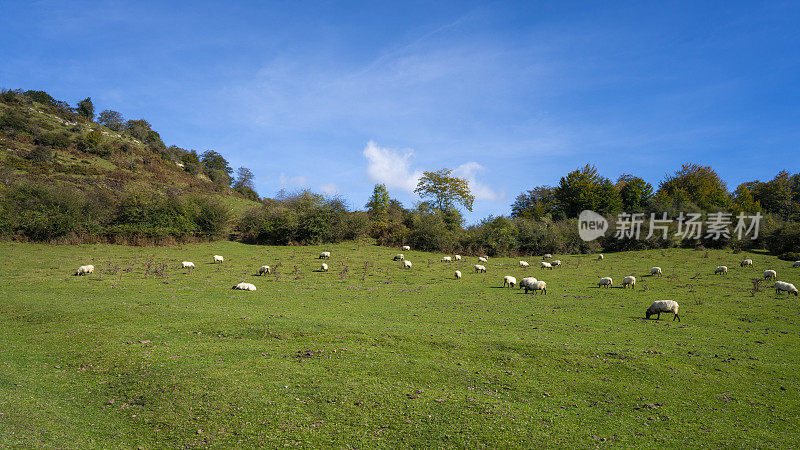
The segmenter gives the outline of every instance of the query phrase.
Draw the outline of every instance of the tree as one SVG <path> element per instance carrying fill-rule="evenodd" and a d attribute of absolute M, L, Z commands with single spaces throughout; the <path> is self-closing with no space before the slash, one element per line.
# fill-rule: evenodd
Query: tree
<path fill-rule="evenodd" d="M 555 195 L 555 188 L 548 186 L 539 186 L 518 195 L 512 205 L 511 218 L 530 218 L 538 220 L 549 215 L 552 219 L 557 220 L 563 215 L 559 209 Z"/>
<path fill-rule="evenodd" d="M 623 174 L 618 179 L 616 186 L 619 190 L 620 197 L 622 202 L 622 208 L 627 212 L 636 212 L 642 210 L 653 196 L 653 192 L 652 185 L 641 178 L 628 174 Z"/>
<path fill-rule="evenodd" d="M 460 205 L 471 211 L 475 197 L 471 194 L 467 180 L 457 177 L 451 176 L 452 170 L 448 169 L 443 169 L 434 172 L 426 171 L 420 179 L 414 192 L 418 194 L 422 199 L 428 198 L 432 199 L 433 206 L 441 211 L 445 211 Z"/>
<path fill-rule="evenodd" d="M 102 125 L 103 125 L 112 130 L 118 132 L 123 129 L 124 122 L 122 114 L 116 111 L 110 110 L 104 110 L 99 114 L 97 122 Z"/>
<path fill-rule="evenodd" d="M 208 150 L 201 155 L 201 161 L 205 169 L 205 173 L 211 180 L 220 185 L 228 186 L 231 182 L 231 178 L 230 175 L 233 171 L 224 157 L 216 151 Z"/>
<path fill-rule="evenodd" d="M 749 213 L 753 213 L 762 209 L 759 202 L 755 200 L 747 184 L 738 185 L 733 197 L 733 204 L 738 211 Z"/>
<path fill-rule="evenodd" d="M 577 217 L 581 211 L 588 209 L 603 214 L 615 214 L 621 210 L 622 203 L 617 189 L 609 179 L 599 175 L 596 167 L 588 164 L 582 168 L 574 170 L 560 179 L 559 185 L 556 189 L 555 194 L 559 207 L 568 218 Z"/>
<path fill-rule="evenodd" d="M 390 198 L 387 190 L 385 184 L 376 184 L 374 187 L 373 193 L 365 206 L 368 210 L 368 214 L 371 220 L 374 222 L 382 223 L 386 221 L 386 216 L 387 216 L 390 204 Z"/>
<path fill-rule="evenodd" d="M 245 196 L 247 198 L 256 201 L 260 200 L 257 193 L 256 194 L 254 183 L 254 175 L 251 170 L 245 167 L 239 167 L 237 170 L 237 177 L 233 186 L 234 190 Z"/>
<path fill-rule="evenodd" d="M 94 107 L 90 97 L 88 97 L 77 104 L 77 112 L 82 116 L 90 120 L 94 120 Z"/>
<path fill-rule="evenodd" d="M 726 185 L 715 171 L 709 166 L 702 166 L 692 163 L 682 164 L 682 168 L 673 175 L 668 177 L 661 183 L 658 194 L 682 203 L 688 201 L 693 203 L 703 210 L 708 211 L 717 208 L 725 208 L 731 205 Z"/>

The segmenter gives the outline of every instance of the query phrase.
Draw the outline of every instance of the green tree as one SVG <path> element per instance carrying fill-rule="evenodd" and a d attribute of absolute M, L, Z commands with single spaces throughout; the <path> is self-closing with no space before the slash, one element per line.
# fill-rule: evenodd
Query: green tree
<path fill-rule="evenodd" d="M 92 102 L 90 97 L 88 97 L 77 104 L 77 112 L 82 116 L 90 120 L 94 120 L 94 106 Z"/>
<path fill-rule="evenodd" d="M 608 178 L 602 177 L 594 166 L 587 164 L 582 168 L 574 170 L 560 179 L 560 183 L 555 192 L 555 196 L 560 208 L 568 218 L 577 217 L 582 210 L 588 209 L 603 214 L 616 214 L 621 210 L 622 202 L 615 186 Z"/>
<path fill-rule="evenodd" d="M 729 195 L 725 184 L 716 172 L 709 166 L 702 166 L 692 163 L 682 164 L 682 168 L 673 175 L 668 177 L 661 183 L 658 194 L 674 200 L 681 203 L 690 202 L 695 204 L 702 210 L 708 211 L 717 208 L 727 208 L 730 204 Z"/>
<path fill-rule="evenodd" d="M 518 195 L 512 205 L 511 218 L 528 218 L 538 220 L 547 216 L 555 220 L 561 219 L 563 215 L 559 209 L 555 194 L 555 188 L 548 186 L 539 186 Z"/>
<path fill-rule="evenodd" d="M 211 180 L 220 185 L 228 186 L 231 182 L 231 174 L 233 171 L 226 159 L 219 153 L 212 150 L 208 150 L 201 155 L 201 161 L 205 169 L 205 172 Z"/>
<path fill-rule="evenodd" d="M 475 197 L 471 194 L 467 180 L 457 177 L 451 176 L 452 170 L 448 169 L 442 169 L 434 172 L 430 171 L 424 172 L 417 185 L 414 191 L 423 199 L 430 198 L 433 206 L 441 211 L 445 211 L 460 205 L 471 211 Z"/>
<path fill-rule="evenodd" d="M 617 185 L 622 203 L 623 210 L 629 212 L 642 210 L 653 196 L 653 190 L 652 185 L 641 178 L 628 174 L 623 174 L 618 178 Z"/>
<path fill-rule="evenodd" d="M 747 184 L 739 185 L 734 193 L 732 202 L 736 210 L 739 211 L 750 213 L 762 210 L 759 202 L 755 200 Z"/>
<path fill-rule="evenodd" d="M 124 124 L 124 120 L 122 114 L 116 111 L 110 110 L 104 110 L 99 114 L 97 122 L 102 125 L 114 131 L 122 131 Z"/>
<path fill-rule="evenodd" d="M 387 221 L 387 217 L 390 205 L 390 198 L 387 190 L 385 184 L 376 184 L 374 187 L 373 192 L 369 200 L 365 206 L 368 210 L 368 214 L 371 221 L 383 224 Z"/>
<path fill-rule="evenodd" d="M 258 195 L 255 190 L 254 179 L 254 175 L 252 171 L 245 167 L 239 167 L 237 170 L 237 176 L 233 186 L 234 190 L 245 196 L 247 198 L 254 201 L 258 201 L 259 199 Z"/>

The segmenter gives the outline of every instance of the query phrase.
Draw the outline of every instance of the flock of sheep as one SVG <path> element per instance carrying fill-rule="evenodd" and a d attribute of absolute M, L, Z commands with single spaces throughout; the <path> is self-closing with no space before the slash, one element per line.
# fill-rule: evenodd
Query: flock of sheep
<path fill-rule="evenodd" d="M 524 277 L 518 283 L 516 278 L 510 275 L 503 278 L 503 287 L 507 287 L 523 289 L 525 294 L 529 292 L 547 294 L 547 283 L 534 277 Z M 672 300 L 659 300 L 652 303 L 646 311 L 644 318 L 648 319 L 655 314 L 659 320 L 661 313 L 673 313 L 673 320 L 681 321 L 678 314 L 679 304 Z M 764 271 L 763 276 L 764 280 L 772 279 L 775 283 L 776 294 L 784 292 L 798 296 L 798 290 L 793 284 L 777 280 L 777 271 L 769 269 Z M 551 261 L 540 261 L 541 268 L 550 270 L 563 264 L 560 260 L 552 260 L 553 255 L 546 254 L 542 257 Z M 413 268 L 411 261 L 406 260 L 404 254 L 399 253 L 394 256 L 393 261 L 401 261 L 402 268 L 407 269 Z M 256 286 L 251 283 L 241 282 L 231 288 L 236 290 L 257 291 Z M 75 275 L 80 276 L 94 273 L 94 265 L 83 265 L 78 268 Z M 622 288 L 630 287 L 635 289 L 636 281 L 635 276 L 625 276 L 622 282 Z M 613 279 L 609 277 L 602 277 L 597 284 L 599 288 L 605 287 L 609 288 L 613 286 Z M 452 257 L 444 256 L 440 261 L 449 263 L 462 260 L 462 256 L 457 254 Z M 258 275 L 272 274 L 272 269 L 267 264 L 259 268 Z M 663 276 L 661 267 L 651 267 L 650 272 L 651 276 Z M 482 264 L 474 264 L 475 273 L 487 273 L 487 268 Z M 182 269 L 195 269 L 195 264 L 190 261 L 181 261 Z M 728 274 L 728 266 L 719 266 L 715 269 L 714 274 Z M 745 259 L 740 263 L 740 267 L 753 267 L 753 259 Z M 328 250 L 320 253 L 317 259 L 329 259 L 331 254 Z M 224 263 L 224 258 L 220 255 L 213 255 L 213 263 Z M 478 262 L 487 264 L 489 257 L 486 255 L 478 257 Z M 523 268 L 529 268 L 531 264 L 521 259 L 518 264 Z M 458 270 L 454 270 L 455 279 L 462 279 L 462 273 Z M 324 272 L 328 271 L 327 263 L 321 263 L 320 270 Z M 794 261 L 792 268 L 800 268 L 800 261 Z M 401 247 L 405 251 L 410 251 L 410 245 Z M 604 256 L 600 253 L 596 260 L 603 260 Z"/>

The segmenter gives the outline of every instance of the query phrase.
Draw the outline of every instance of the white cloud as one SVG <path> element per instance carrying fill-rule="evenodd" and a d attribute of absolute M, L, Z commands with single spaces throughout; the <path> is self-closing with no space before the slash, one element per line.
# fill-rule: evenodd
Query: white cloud
<path fill-rule="evenodd" d="M 459 166 L 453 170 L 453 175 L 463 178 L 467 180 L 471 191 L 477 200 L 497 201 L 504 199 L 504 194 L 494 190 L 487 185 L 479 182 L 476 179 L 476 174 L 481 171 L 485 170 L 485 168 L 476 162 L 470 161 Z"/>
<path fill-rule="evenodd" d="M 422 170 L 412 170 L 409 161 L 413 156 L 413 151 L 408 151 L 403 154 L 395 150 L 380 147 L 373 141 L 369 141 L 366 146 L 363 152 L 368 161 L 367 173 L 372 180 L 384 184 L 389 188 L 396 188 L 411 192 L 416 188 L 418 180 L 422 175 Z"/>
<path fill-rule="evenodd" d="M 281 187 L 302 187 L 307 185 L 308 181 L 306 177 L 301 175 L 300 176 L 288 177 L 282 172 L 279 177 L 279 183 Z"/>
<path fill-rule="evenodd" d="M 331 183 L 324 184 L 319 187 L 320 191 L 324 194 L 330 196 L 336 195 L 340 192 L 338 187 L 335 183 L 331 182 Z"/>

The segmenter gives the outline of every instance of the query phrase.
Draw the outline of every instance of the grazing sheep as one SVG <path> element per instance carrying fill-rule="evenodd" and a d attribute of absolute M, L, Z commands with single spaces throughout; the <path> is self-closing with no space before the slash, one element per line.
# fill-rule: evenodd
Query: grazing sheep
<path fill-rule="evenodd" d="M 320 267 L 320 270 L 324 272 L 327 272 L 328 270 L 329 269 L 327 264 L 326 263 L 322 263 Z"/>
<path fill-rule="evenodd" d="M 475 265 L 474 268 L 476 273 L 479 272 L 486 273 L 486 267 L 482 265 Z"/>
<path fill-rule="evenodd" d="M 553 255 L 549 253 L 548 253 L 543 256 L 543 259 L 552 259 L 553 257 Z"/>
<path fill-rule="evenodd" d="M 481 257 L 485 259 L 488 260 L 489 256 L 487 255 L 484 255 Z"/>
<path fill-rule="evenodd" d="M 449 256 L 444 256 L 443 258 L 442 256 L 441 262 L 452 262 L 452 258 Z"/>
<path fill-rule="evenodd" d="M 751 259 L 745 259 L 740 263 L 740 267 L 751 266 L 753 266 L 753 260 Z"/>
<path fill-rule="evenodd" d="M 454 256 L 454 260 L 458 261 L 462 260 L 462 256 L 457 254 Z"/>
<path fill-rule="evenodd" d="M 714 274 L 718 274 L 722 273 L 723 274 L 727 274 L 728 270 L 727 266 L 718 266 L 715 270 Z"/>
<path fill-rule="evenodd" d="M 503 287 L 504 287 L 508 286 L 513 288 L 516 285 L 517 281 L 515 277 L 511 276 L 505 276 L 504 279 L 503 283 Z"/>
<path fill-rule="evenodd" d="M 409 268 L 409 270 L 412 266 L 412 265 L 411 261 L 405 260 L 404 259 L 402 268 Z"/>
<path fill-rule="evenodd" d="M 599 254 L 597 260 L 602 260 L 604 259 L 604 255 L 603 254 Z"/>
<path fill-rule="evenodd" d="M 763 276 L 764 280 L 769 279 L 776 280 L 777 276 L 777 274 L 775 270 L 765 270 Z"/>
<path fill-rule="evenodd" d="M 219 255 L 214 255 L 213 258 L 213 262 L 215 263 L 219 262 L 221 264 L 224 260 L 223 256 Z"/>
<path fill-rule="evenodd" d="M 776 294 L 778 294 L 782 291 L 798 296 L 798 290 L 793 284 L 786 282 L 776 281 L 774 286 L 776 290 Z"/>
<path fill-rule="evenodd" d="M 407 245 L 403 245 L 401 249 L 405 251 L 410 251 L 411 249 L 411 247 Z"/>
<path fill-rule="evenodd" d="M 553 267 L 557 267 L 562 265 L 562 264 L 561 260 L 554 260 L 550 263 Z"/>
<path fill-rule="evenodd" d="M 321 252 L 318 258 L 319 259 L 329 259 L 331 255 L 329 251 L 323 251 L 325 252 Z"/>
<path fill-rule="evenodd" d="M 529 263 L 526 261 L 521 261 L 523 260 L 519 261 L 519 266 L 521 267 L 525 267 L 525 268 L 529 267 Z"/>
<path fill-rule="evenodd" d="M 256 286 L 250 283 L 242 282 L 235 285 L 231 288 L 235 290 L 255 291 L 257 290 Z"/>
<path fill-rule="evenodd" d="M 75 274 L 75 276 L 81 276 L 93 273 L 94 271 L 94 266 L 92 265 L 83 265 L 78 268 Z"/>
<path fill-rule="evenodd" d="M 193 262 L 187 261 L 183 261 L 182 264 L 182 268 L 187 269 L 193 269 L 195 268 L 195 264 Z"/>
<path fill-rule="evenodd" d="M 521 279 L 519 283 L 519 289 L 526 288 L 526 292 L 527 294 L 527 290 L 531 289 L 530 286 L 538 280 L 534 277 L 526 277 Z"/>
<path fill-rule="evenodd" d="M 679 304 L 672 300 L 661 300 L 657 301 L 654 301 L 646 311 L 646 316 L 644 317 L 648 320 L 651 315 L 656 314 L 657 316 L 656 320 L 660 320 L 660 313 L 674 313 L 673 322 L 676 318 L 680 323 L 680 318 L 678 314 Z"/>
<path fill-rule="evenodd" d="M 535 295 L 537 290 L 542 292 L 542 294 L 546 294 L 546 282 L 542 280 L 538 280 L 534 282 L 529 284 L 525 289 L 525 294 L 530 289 Z"/>
<path fill-rule="evenodd" d="M 460 279 L 462 276 L 461 272 L 458 270 L 456 270 L 455 273 L 455 277 L 456 279 Z"/>
<path fill-rule="evenodd" d="M 800 261 L 796 261 L 794 262 L 792 267 L 795 268 L 800 267 Z"/>
<path fill-rule="evenodd" d="M 603 279 L 602 277 L 598 283 L 598 287 L 604 287 L 602 286 L 608 287 L 612 287 L 613 285 L 613 281 L 611 277 L 604 277 Z"/>
<path fill-rule="evenodd" d="M 552 269 L 553 267 L 550 263 L 543 261 L 541 263 L 541 268 L 546 269 Z"/>
<path fill-rule="evenodd" d="M 659 267 L 652 267 L 650 272 L 651 274 L 651 276 L 656 276 L 654 275 L 662 276 L 662 269 Z"/>
<path fill-rule="evenodd" d="M 271 268 L 267 265 L 263 265 L 265 266 L 260 267 L 258 272 L 260 276 L 263 276 L 265 274 L 271 274 Z"/>
<path fill-rule="evenodd" d="M 487 263 L 488 262 L 488 258 L 481 256 L 482 257 L 478 257 L 479 262 Z"/>
<path fill-rule="evenodd" d="M 393 261 L 402 260 L 404 260 L 405 259 L 404 254 L 401 253 L 394 256 Z"/>
<path fill-rule="evenodd" d="M 629 285 L 633 288 L 635 287 L 636 281 L 636 280 L 634 276 L 626 276 L 625 278 L 624 276 L 622 283 L 622 287 L 624 288 Z"/>

